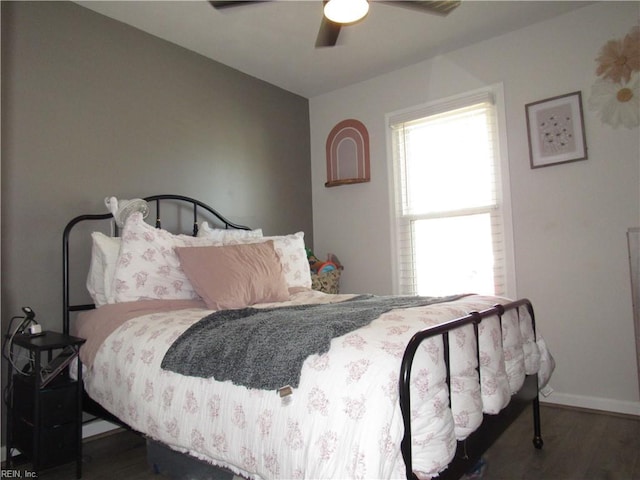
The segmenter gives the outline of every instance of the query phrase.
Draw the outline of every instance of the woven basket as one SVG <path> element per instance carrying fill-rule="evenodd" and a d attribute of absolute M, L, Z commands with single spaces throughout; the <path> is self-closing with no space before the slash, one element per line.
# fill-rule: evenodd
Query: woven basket
<path fill-rule="evenodd" d="M 311 273 L 312 285 L 312 289 L 331 294 L 339 294 L 339 281 L 341 273 L 341 269 L 336 269 L 328 272 L 320 273 L 322 274 Z"/>

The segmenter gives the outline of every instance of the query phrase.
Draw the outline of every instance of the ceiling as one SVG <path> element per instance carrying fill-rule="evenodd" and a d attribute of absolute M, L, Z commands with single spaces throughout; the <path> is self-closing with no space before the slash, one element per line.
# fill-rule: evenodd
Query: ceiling
<path fill-rule="evenodd" d="M 449 51 L 545 20 L 591 3 L 582 1 L 488 1 L 466 0 L 446 18 L 372 1 L 368 16 L 358 24 L 343 27 L 335 47 L 315 48 L 315 42 L 322 15 L 323 2 L 319 0 L 285 0 L 252 4 L 216 11 L 206 0 L 160 1 L 77 1 L 80 5 L 179 45 L 296 94 L 309 98 L 404 67 Z"/>

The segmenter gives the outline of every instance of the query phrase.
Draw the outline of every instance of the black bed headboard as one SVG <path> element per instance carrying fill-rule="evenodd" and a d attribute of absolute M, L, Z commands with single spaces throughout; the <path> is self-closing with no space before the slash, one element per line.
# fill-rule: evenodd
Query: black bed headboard
<path fill-rule="evenodd" d="M 70 304 L 70 287 L 69 268 L 70 262 L 69 239 L 73 228 L 81 222 L 90 221 L 112 221 L 114 216 L 110 213 L 103 213 L 99 214 L 86 214 L 75 217 L 66 225 L 63 234 L 63 333 L 69 334 L 70 312 L 89 310 L 95 308 L 95 304 Z M 156 215 L 155 226 L 160 229 L 162 223 L 161 216 L 161 202 L 167 201 L 173 204 L 184 204 L 193 211 L 193 235 L 196 236 L 198 232 L 198 218 L 210 218 L 226 228 L 249 230 L 249 227 L 233 223 L 225 218 L 212 207 L 198 200 L 186 196 L 169 194 L 148 196 L 143 199 L 150 203 L 155 203 L 155 211 Z"/>

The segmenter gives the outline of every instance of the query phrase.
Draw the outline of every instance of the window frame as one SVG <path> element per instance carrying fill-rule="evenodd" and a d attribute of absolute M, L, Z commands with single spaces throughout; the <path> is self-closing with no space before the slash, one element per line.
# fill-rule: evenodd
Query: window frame
<path fill-rule="evenodd" d="M 505 290 L 503 295 L 509 298 L 517 298 L 517 288 L 515 270 L 515 255 L 511 199 L 504 91 L 503 83 L 496 83 L 482 88 L 443 98 L 438 99 L 385 114 L 385 122 L 387 129 L 387 164 L 389 176 L 390 226 L 390 235 L 393 294 L 400 294 L 400 277 L 399 218 L 397 205 L 402 194 L 400 171 L 395 167 L 393 133 L 393 124 L 453 110 L 472 103 L 475 99 L 491 95 L 494 101 L 497 143 L 495 152 L 497 165 L 496 178 L 498 201 L 502 211 L 502 220 L 504 247 L 504 272 Z M 413 219 L 434 218 L 430 213 L 405 216 Z M 443 216 L 454 216 L 449 213 Z"/>

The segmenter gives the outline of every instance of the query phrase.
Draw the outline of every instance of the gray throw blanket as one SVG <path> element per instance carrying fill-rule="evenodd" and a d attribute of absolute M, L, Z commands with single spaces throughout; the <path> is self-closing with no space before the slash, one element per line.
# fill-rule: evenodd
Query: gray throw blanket
<path fill-rule="evenodd" d="M 328 352 L 331 339 L 344 335 L 368 324 L 381 315 L 393 309 L 414 307 L 456 300 L 464 295 L 446 297 L 378 296 L 367 295 L 336 303 L 305 305 L 260 309 L 247 308 L 214 312 L 188 328 L 171 346 L 163 359 L 161 368 L 184 375 L 205 378 L 212 377 L 219 381 L 229 380 L 236 384 L 255 389 L 276 389 L 288 385 L 298 387 L 303 361 L 311 355 Z"/>

